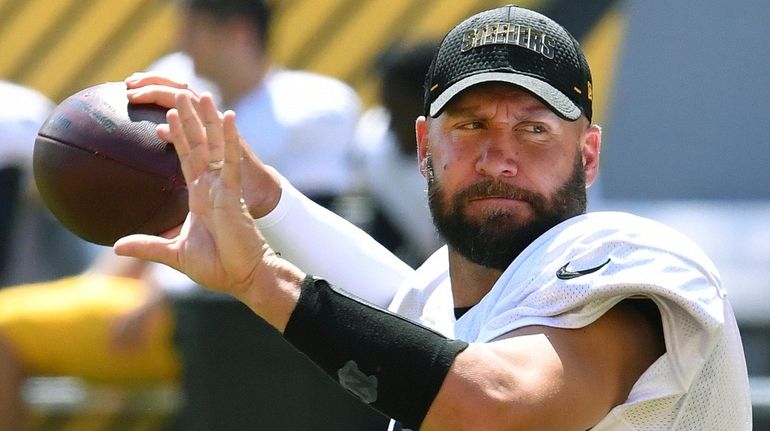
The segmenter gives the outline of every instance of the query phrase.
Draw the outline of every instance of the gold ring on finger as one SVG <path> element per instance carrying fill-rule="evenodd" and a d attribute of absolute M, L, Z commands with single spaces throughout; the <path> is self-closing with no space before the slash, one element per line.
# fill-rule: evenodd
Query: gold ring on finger
<path fill-rule="evenodd" d="M 223 160 L 219 160 L 217 161 L 213 161 L 208 163 L 208 169 L 209 171 L 213 171 L 222 169 L 224 165 L 224 161 Z"/>

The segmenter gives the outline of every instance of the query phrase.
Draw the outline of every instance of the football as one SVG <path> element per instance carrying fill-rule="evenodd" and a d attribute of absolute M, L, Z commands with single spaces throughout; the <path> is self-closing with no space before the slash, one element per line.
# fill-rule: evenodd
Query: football
<path fill-rule="evenodd" d="M 172 145 L 160 139 L 155 130 L 157 124 L 166 122 L 166 108 L 157 105 L 128 103 L 126 85 L 121 82 L 108 82 L 84 89 L 67 98 L 54 109 L 40 128 L 34 144 L 33 159 L 34 179 L 41 198 L 53 214 L 66 228 L 87 241 L 103 245 L 112 245 L 121 237 L 134 233 L 160 234 L 182 223 L 188 213 L 187 190 L 178 158 Z"/>

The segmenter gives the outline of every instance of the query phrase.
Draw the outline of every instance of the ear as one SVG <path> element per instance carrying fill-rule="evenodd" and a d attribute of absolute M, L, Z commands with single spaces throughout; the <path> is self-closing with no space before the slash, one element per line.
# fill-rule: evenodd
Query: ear
<path fill-rule="evenodd" d="M 428 139 L 428 128 L 426 116 L 419 116 L 415 122 L 415 127 L 417 146 L 417 151 L 419 167 L 420 171 L 425 178 L 428 178 L 427 165 L 427 155 L 429 150 Z"/>
<path fill-rule="evenodd" d="M 585 129 L 581 138 L 581 148 L 586 184 L 587 187 L 593 184 L 598 174 L 602 136 L 602 131 L 600 126 L 592 124 Z"/>

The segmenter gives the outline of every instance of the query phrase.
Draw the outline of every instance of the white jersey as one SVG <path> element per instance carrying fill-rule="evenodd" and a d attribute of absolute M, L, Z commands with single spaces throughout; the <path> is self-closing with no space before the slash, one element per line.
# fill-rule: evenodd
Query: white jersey
<path fill-rule="evenodd" d="M 325 277 L 336 286 L 379 305 L 391 303 L 389 309 L 447 335 L 470 342 L 488 342 L 518 328 L 532 324 L 573 329 L 589 325 L 624 298 L 641 296 L 653 299 L 660 310 L 667 351 L 638 380 L 624 403 L 614 408 L 593 430 L 681 430 L 751 430 L 751 406 L 746 365 L 736 322 L 714 265 L 695 244 L 675 231 L 656 222 L 621 212 L 597 212 L 573 218 L 547 231 L 520 254 L 481 301 L 456 321 L 448 272 L 447 248 L 441 248 L 414 272 L 354 226 L 308 200 L 282 178 L 283 193 L 277 208 L 256 223 L 273 247 L 308 272 Z"/>
<path fill-rule="evenodd" d="M 593 430 L 751 430 L 751 405 L 746 366 L 736 322 L 714 266 L 698 247 L 675 231 L 656 222 L 624 213 L 604 212 L 575 217 L 553 228 L 532 243 L 507 269 L 484 298 L 459 319 L 455 319 L 449 280 L 446 248 L 441 249 L 411 276 L 397 293 L 389 309 L 455 338 L 470 342 L 489 342 L 520 327 L 536 325 L 564 328 L 580 328 L 592 323 L 623 299 L 642 296 L 651 298 L 660 309 L 667 351 L 638 380 L 624 403 L 614 408 Z"/>
<path fill-rule="evenodd" d="M 190 56 L 182 51 L 175 51 L 159 58 L 152 63 L 146 70 L 156 72 L 182 83 L 186 83 L 190 89 L 199 94 L 206 92 L 210 93 L 218 106 L 221 102 L 221 98 L 218 88 L 215 83 L 199 75 L 195 71 L 194 62 Z"/>
<path fill-rule="evenodd" d="M 354 130 L 361 112 L 361 102 L 356 92 L 347 84 L 337 79 L 307 71 L 279 69 L 270 69 L 260 83 L 240 97 L 232 106 L 223 106 L 232 109 L 238 114 L 236 121 L 239 131 L 256 155 L 265 163 L 275 168 L 290 180 L 294 187 L 309 195 L 334 195 L 347 192 L 353 180 L 349 160 Z M 193 61 L 188 55 L 181 52 L 174 52 L 159 59 L 147 68 L 186 83 L 198 93 L 210 91 L 219 105 L 221 101 L 219 91 L 214 83 L 196 74 Z"/>

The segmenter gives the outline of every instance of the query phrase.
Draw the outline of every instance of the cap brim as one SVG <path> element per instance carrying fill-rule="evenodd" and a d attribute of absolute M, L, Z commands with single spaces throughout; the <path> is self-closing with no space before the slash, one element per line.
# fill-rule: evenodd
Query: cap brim
<path fill-rule="evenodd" d="M 540 99 L 558 115 L 569 121 L 575 121 L 581 116 L 581 110 L 567 96 L 549 84 L 531 76 L 507 72 L 484 72 L 467 77 L 455 83 L 441 93 L 431 104 L 429 113 L 431 117 L 436 117 L 449 101 L 462 91 L 474 85 L 487 82 L 503 82 L 516 85 L 527 90 Z"/>

